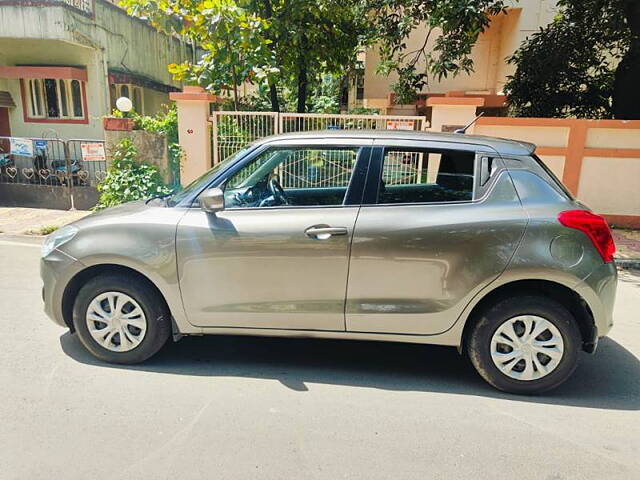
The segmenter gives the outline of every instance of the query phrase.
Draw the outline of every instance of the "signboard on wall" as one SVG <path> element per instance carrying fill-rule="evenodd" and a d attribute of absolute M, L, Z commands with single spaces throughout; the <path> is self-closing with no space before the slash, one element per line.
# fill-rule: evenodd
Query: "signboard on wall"
<path fill-rule="evenodd" d="M 86 162 L 106 161 L 105 151 L 103 143 L 96 142 L 88 143 L 83 142 L 79 145 L 81 146 L 82 160 Z"/>
<path fill-rule="evenodd" d="M 34 153 L 33 144 L 33 140 L 25 138 L 11 137 L 10 140 L 10 153 L 14 155 L 33 157 Z"/>
<path fill-rule="evenodd" d="M 415 125 L 415 121 L 411 120 L 388 120 L 386 123 L 386 130 L 414 130 Z"/>

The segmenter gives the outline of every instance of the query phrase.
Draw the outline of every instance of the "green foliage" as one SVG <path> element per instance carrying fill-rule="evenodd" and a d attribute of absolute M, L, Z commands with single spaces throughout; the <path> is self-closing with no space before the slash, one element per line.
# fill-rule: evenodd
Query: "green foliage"
<path fill-rule="evenodd" d="M 351 109 L 350 109 L 348 113 L 350 114 L 357 115 L 377 115 L 381 114 L 379 109 L 371 108 L 360 107 L 356 107 Z"/>
<path fill-rule="evenodd" d="M 340 113 L 340 90 L 342 78 L 335 74 L 325 74 L 315 76 L 310 80 L 309 93 L 306 100 L 306 111 L 310 113 Z M 238 110 L 245 111 L 272 111 L 269 88 L 264 84 L 258 86 L 257 90 L 250 95 L 240 98 L 238 105 Z M 296 110 L 298 98 L 296 89 L 285 86 L 278 89 L 279 100 L 283 111 L 291 112 Z M 228 101 L 223 103 L 222 110 L 235 110 L 234 102 Z"/>
<path fill-rule="evenodd" d="M 179 185 L 180 173 L 180 163 L 184 152 L 178 143 L 178 124 L 177 109 L 174 103 L 167 111 L 159 113 L 155 116 L 143 116 L 133 112 L 132 117 L 134 121 L 134 130 L 141 130 L 163 134 L 167 138 L 168 150 L 169 166 L 175 186 Z"/>
<path fill-rule="evenodd" d="M 512 115 L 539 117 L 640 118 L 640 99 L 629 99 L 628 106 L 635 109 L 635 116 L 615 114 L 616 82 L 620 79 L 622 60 L 631 53 L 631 47 L 634 42 L 640 47 L 640 32 L 629 28 L 635 21 L 636 29 L 640 28 L 640 9 L 636 8 L 635 14 L 630 7 L 638 0 L 561 0 L 557 3 L 561 10 L 552 23 L 530 36 L 508 61 L 517 67 L 514 75 L 509 77 L 505 87 Z M 636 63 L 636 80 L 631 82 L 632 95 L 637 92 L 639 80 L 637 69 L 640 63 Z M 625 96 L 629 94 L 620 88 L 617 94 Z"/>
<path fill-rule="evenodd" d="M 337 75 L 325 74 L 320 76 L 319 81 L 314 84 L 311 94 L 307 103 L 307 111 L 314 113 L 340 113 L 340 96 L 341 78 Z"/>
<path fill-rule="evenodd" d="M 260 81 L 278 72 L 274 65 L 273 53 L 269 48 L 269 41 L 265 36 L 266 22 L 254 13 L 240 6 L 233 0 L 123 0 L 119 3 L 131 15 L 144 17 L 156 28 L 170 34 L 177 34 L 188 39 L 205 52 L 196 63 L 189 62 L 169 65 L 169 71 L 177 79 L 196 85 L 200 85 L 217 94 L 231 87 L 235 88 L 247 78 L 255 78 Z"/>
<path fill-rule="evenodd" d="M 95 209 L 100 209 L 117 205 L 127 202 L 171 193 L 172 189 L 163 182 L 157 167 L 152 165 L 137 162 L 137 151 L 131 140 L 124 138 L 117 146 L 105 178 L 96 186 L 101 195 Z"/>
<path fill-rule="evenodd" d="M 370 0 L 371 14 L 375 31 L 373 38 L 379 42 L 381 58 L 377 73 L 388 74 L 395 72 L 399 78 L 392 86 L 397 98 L 397 103 L 412 103 L 416 98 L 416 93 L 428 85 L 430 76 L 440 80 L 449 76 L 473 72 L 472 49 L 479 37 L 488 27 L 492 16 L 503 13 L 506 9 L 504 0 Z M 416 28 L 426 24 L 426 33 L 419 48 L 412 50 L 407 49 L 407 41 Z"/>
<path fill-rule="evenodd" d="M 171 108 L 164 112 L 159 113 L 155 116 L 144 116 L 134 113 L 132 117 L 134 121 L 134 129 L 160 133 L 166 136 L 168 143 L 177 143 L 178 139 L 178 129 L 177 110 L 174 104 Z"/>
<path fill-rule="evenodd" d="M 183 36 L 203 49 L 204 53 L 198 61 L 169 66 L 169 70 L 177 79 L 202 86 L 213 93 L 222 94 L 233 91 L 234 109 L 241 108 L 237 87 L 246 80 L 269 87 L 274 92 L 270 97 L 271 109 L 279 109 L 279 86 L 285 86 L 296 95 L 296 110 L 303 111 L 307 109 L 308 84 L 318 75 L 326 73 L 344 74 L 356 61 L 356 53 L 368 31 L 364 0 L 122 0 L 119 4 L 126 8 L 129 14 L 147 18 L 158 29 Z M 317 108 L 332 109 L 330 102 L 325 99 L 318 102 Z"/>
<path fill-rule="evenodd" d="M 28 234 L 35 235 L 48 235 L 53 232 L 59 229 L 61 227 L 53 225 L 48 225 L 36 229 L 30 230 L 26 233 Z"/>

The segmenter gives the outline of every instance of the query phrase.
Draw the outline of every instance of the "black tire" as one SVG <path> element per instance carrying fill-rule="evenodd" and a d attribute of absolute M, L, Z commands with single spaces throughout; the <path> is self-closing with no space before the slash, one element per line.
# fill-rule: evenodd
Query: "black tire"
<path fill-rule="evenodd" d="M 87 350 L 96 357 L 107 362 L 122 364 L 135 364 L 145 361 L 159 351 L 165 344 L 171 333 L 170 313 L 163 299 L 159 297 L 158 292 L 142 279 L 122 274 L 113 273 L 98 276 L 88 281 L 80 290 L 76 298 L 73 310 L 73 321 L 75 329 L 82 343 Z M 90 335 L 86 320 L 86 312 L 94 298 L 103 293 L 112 291 L 124 293 L 136 301 L 143 311 L 146 318 L 146 332 L 141 342 L 132 350 L 121 352 L 112 351 L 102 346 Z"/>
<path fill-rule="evenodd" d="M 557 387 L 570 377 L 576 368 L 581 347 L 581 335 L 573 315 L 560 303 L 550 298 L 531 295 L 522 295 L 514 297 L 501 299 L 478 315 L 472 328 L 466 347 L 467 354 L 478 373 L 490 384 L 501 391 L 518 394 L 539 394 Z M 556 368 L 545 376 L 532 380 L 520 380 L 509 377 L 498 368 L 491 357 L 491 340 L 494 334 L 503 323 L 519 315 L 533 315 L 541 317 L 553 324 L 559 331 L 564 344 L 564 351 Z"/>

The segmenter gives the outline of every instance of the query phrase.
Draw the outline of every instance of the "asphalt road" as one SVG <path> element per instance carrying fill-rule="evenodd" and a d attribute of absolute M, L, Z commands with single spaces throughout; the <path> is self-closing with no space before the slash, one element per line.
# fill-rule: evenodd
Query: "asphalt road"
<path fill-rule="evenodd" d="M 48 320 L 42 312 L 38 271 L 39 246 L 20 239 L 17 243 L 0 238 L 0 412 L 0 479 L 135 479 L 369 479 L 584 479 L 640 479 L 640 275 L 623 274 L 615 312 L 616 326 L 594 356 L 584 354 L 575 376 L 561 388 L 544 397 L 519 397 L 502 394 L 485 385 L 463 358 L 450 348 L 360 342 L 219 337 L 187 338 L 169 346 L 147 364 L 134 367 L 116 367 L 96 361 L 83 350 L 78 340 Z"/>

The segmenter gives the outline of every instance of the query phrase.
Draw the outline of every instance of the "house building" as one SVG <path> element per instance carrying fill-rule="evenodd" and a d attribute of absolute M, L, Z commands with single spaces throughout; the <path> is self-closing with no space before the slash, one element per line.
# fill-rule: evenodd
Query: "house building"
<path fill-rule="evenodd" d="M 180 39 L 159 33 L 144 21 L 131 17 L 115 4 L 105 0 L 0 0 L 0 136 L 47 137 L 103 139 L 102 118 L 111 112 L 118 96 L 130 97 L 137 113 L 154 114 L 169 103 L 169 92 L 179 90 L 180 84 L 175 82 L 167 71 L 167 65 L 191 59 L 193 54 L 191 47 Z"/>
<path fill-rule="evenodd" d="M 447 95 L 485 97 L 484 108 L 493 115 L 500 115 L 504 109 L 505 98 L 502 91 L 507 76 L 513 73 L 515 67 L 506 63 L 505 59 L 515 51 L 525 38 L 552 21 L 557 12 L 556 0 L 519 0 L 512 3 L 506 13 L 494 17 L 488 29 L 479 38 L 472 52 L 475 71 L 471 74 L 462 74 L 440 80 L 431 78 L 428 86 L 418 93 L 418 99 L 413 105 L 398 105 L 394 100 L 392 85 L 398 77 L 394 75 L 386 76 L 377 74 L 376 69 L 380 60 L 377 48 L 373 47 L 365 52 L 362 68 L 359 75 L 352 79 L 349 97 L 349 107 L 377 108 L 382 114 L 418 114 L 430 116 L 427 98 Z M 412 51 L 421 47 L 427 34 L 427 26 L 415 30 L 407 40 L 407 50 Z M 434 34 L 427 44 L 427 51 L 434 43 Z M 418 68 L 424 68 L 424 57 L 418 64 Z"/>

